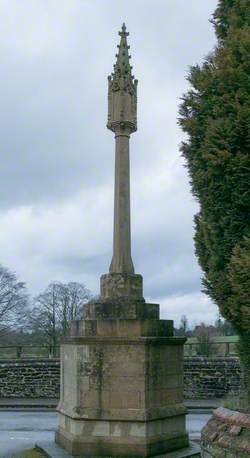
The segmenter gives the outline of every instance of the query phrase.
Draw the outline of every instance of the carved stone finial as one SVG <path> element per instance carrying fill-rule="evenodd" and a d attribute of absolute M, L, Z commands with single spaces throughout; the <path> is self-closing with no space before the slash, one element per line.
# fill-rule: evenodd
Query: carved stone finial
<path fill-rule="evenodd" d="M 126 26 L 124 22 L 122 25 L 122 31 L 120 31 L 118 32 L 120 36 L 127 37 L 125 36 L 129 36 L 129 32 L 126 31 Z"/>
<path fill-rule="evenodd" d="M 108 100 L 108 117 L 107 128 L 115 132 L 120 129 L 126 129 L 129 134 L 137 130 L 137 82 L 132 74 L 132 67 L 130 64 L 129 46 L 127 42 L 127 37 L 129 34 L 126 30 L 125 24 L 123 24 L 122 29 L 119 33 L 120 37 L 120 43 L 118 46 L 118 52 L 116 55 L 116 62 L 114 66 L 114 72 L 108 78 L 109 83 Z"/>
<path fill-rule="evenodd" d="M 127 296 L 132 296 L 136 293 L 137 297 L 142 298 L 142 277 L 134 274 L 134 267 L 131 254 L 130 201 L 130 176 L 129 153 L 129 143 L 130 133 L 137 131 L 137 82 L 131 74 L 130 58 L 128 50 L 127 38 L 128 34 L 124 23 L 122 29 L 119 33 L 120 39 L 116 63 L 114 67 L 114 71 L 108 78 L 108 120 L 107 127 L 115 133 L 115 182 L 114 219 L 113 256 L 109 270 L 109 274 L 101 277 L 101 297 Z"/>

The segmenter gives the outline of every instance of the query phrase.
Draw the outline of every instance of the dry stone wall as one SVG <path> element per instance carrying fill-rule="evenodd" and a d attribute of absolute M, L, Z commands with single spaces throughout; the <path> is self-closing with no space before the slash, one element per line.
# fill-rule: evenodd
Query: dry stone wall
<path fill-rule="evenodd" d="M 0 398 L 59 398 L 60 380 L 60 360 L 35 360 L 0 360 Z"/>
<path fill-rule="evenodd" d="M 59 398 L 60 380 L 60 363 L 58 359 L 30 359 L 22 360 L 0 360 L 0 398 Z M 214 358 L 190 357 L 184 359 L 184 394 L 186 398 L 191 399 L 222 397 L 229 393 L 237 394 L 239 390 L 240 376 L 240 368 L 238 358 L 228 357 L 224 358 L 220 357 Z"/>
<path fill-rule="evenodd" d="M 187 399 L 218 398 L 223 397 L 229 393 L 236 396 L 239 392 L 240 384 L 240 367 L 238 357 L 224 357 L 226 358 L 219 357 L 215 358 L 199 357 L 190 357 L 184 359 L 184 394 Z"/>

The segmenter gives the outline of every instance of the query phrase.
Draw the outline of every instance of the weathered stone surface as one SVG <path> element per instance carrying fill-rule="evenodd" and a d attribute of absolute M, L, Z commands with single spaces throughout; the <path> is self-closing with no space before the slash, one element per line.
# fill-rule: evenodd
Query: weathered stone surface
<path fill-rule="evenodd" d="M 234 395 L 238 395 L 240 387 L 240 373 L 241 371 L 238 357 L 216 357 L 212 358 L 204 357 L 186 357 L 184 360 L 184 396 L 189 399 L 214 398 L 219 398 L 223 397 L 228 393 Z"/>
<path fill-rule="evenodd" d="M 115 133 L 115 181 L 114 204 L 114 224 L 113 247 L 113 255 L 109 271 L 112 273 L 117 273 L 134 274 L 134 268 L 131 253 L 130 203 L 130 177 L 129 154 L 129 143 L 130 135 L 137 130 L 137 82 L 132 75 L 127 42 L 128 33 L 124 23 L 122 29 L 119 33 L 121 38 L 114 71 L 108 78 L 108 120 L 107 127 Z"/>
<path fill-rule="evenodd" d="M 182 402 L 183 382 L 183 344 L 185 339 L 170 337 L 121 337 L 116 333 L 124 327 L 108 319 L 104 327 L 101 319 L 101 333 L 105 331 L 106 336 L 81 336 L 82 326 L 73 325 L 75 336 L 69 337 L 62 346 L 62 379 L 60 401 L 58 408 L 61 420 L 56 440 L 73 454 L 80 451 L 88 456 L 94 455 L 113 456 L 150 456 L 183 447 L 189 443 L 185 427 L 185 418 L 186 410 Z M 143 323 L 135 323 L 136 332 L 143 331 Z M 155 323 L 155 330 L 162 328 L 159 320 L 158 327 Z M 108 338 L 110 332 L 116 334 Z M 125 328 L 130 329 L 127 322 Z"/>
<path fill-rule="evenodd" d="M 138 274 L 124 273 L 111 273 L 102 275 L 100 280 L 101 290 L 101 296 L 103 299 L 126 298 L 126 296 L 129 300 L 138 299 L 143 299 L 143 280 L 142 276 Z"/>
<path fill-rule="evenodd" d="M 144 303 L 146 302 L 143 300 L 138 300 L 131 298 L 120 298 L 109 300 L 100 298 L 100 299 L 89 303 L 85 305 L 83 315 L 83 319 L 121 319 L 125 320 L 128 319 L 132 320 L 137 319 L 159 319 L 159 304 Z"/>
<path fill-rule="evenodd" d="M 153 441 L 144 439 L 138 436 L 130 436 L 126 429 L 120 432 L 125 435 L 122 440 L 118 437 L 113 437 L 109 439 L 106 435 L 91 438 L 91 435 L 88 435 L 88 440 L 81 440 L 80 436 L 77 438 L 72 436 L 72 434 L 64 431 L 61 433 L 60 428 L 56 435 L 56 441 L 60 443 L 63 447 L 73 455 L 87 458 L 94 457 L 104 457 L 108 458 L 115 457 L 120 458 L 124 457 L 131 458 L 141 458 L 152 457 L 166 452 L 183 448 L 187 446 L 188 440 L 186 435 L 175 437 L 173 433 L 166 439 L 159 435 L 156 440 Z"/>
<path fill-rule="evenodd" d="M 60 361 L 44 359 L 40 360 L 28 359 L 30 360 L 4 360 L 0 361 L 0 398 L 54 398 L 58 399 L 60 383 Z"/>
<path fill-rule="evenodd" d="M 97 320 L 78 320 L 71 322 L 70 331 L 70 337 L 81 336 L 120 337 L 146 337 L 151 336 L 160 337 L 173 336 L 173 320 L 166 320 L 148 319 L 142 320 L 136 319 L 132 320 L 124 319 L 104 319 L 100 320 L 96 319 Z"/>
<path fill-rule="evenodd" d="M 60 361 L 57 359 L 41 359 L 15 360 L 0 360 L 0 396 L 3 398 L 13 397 L 34 398 L 59 398 L 60 380 Z M 196 357 L 192 358 L 184 358 L 184 397 L 188 399 L 205 399 L 225 396 L 229 393 L 238 393 L 240 385 L 240 366 L 237 358 L 209 358 Z M 86 326 L 91 328 L 92 325 L 96 326 L 97 322 L 100 324 L 101 333 L 105 330 L 105 324 L 101 326 L 101 321 L 95 320 L 89 320 Z M 130 337 L 136 337 L 138 323 L 131 321 L 131 330 Z M 121 333 L 125 338 L 127 320 L 125 320 L 125 330 L 123 330 L 123 319 L 119 325 L 119 319 L 117 325 Z M 85 325 L 85 321 L 81 319 L 80 323 Z M 90 328 L 89 335 L 97 330 L 91 331 Z M 83 335 L 85 331 L 78 331 Z M 77 321 L 73 324 L 77 325 Z M 74 331 L 72 335 L 76 335 Z M 144 335 L 143 330 L 141 335 Z M 219 383 L 217 386 L 217 379 Z"/>
<path fill-rule="evenodd" d="M 137 129 L 137 82 L 132 75 L 132 67 L 130 64 L 129 47 L 127 43 L 127 37 L 129 34 L 126 30 L 125 24 L 123 24 L 121 32 L 118 32 L 121 38 L 118 47 L 119 51 L 116 57 L 117 57 L 116 63 L 114 67 L 114 72 L 108 78 L 109 85 L 108 90 L 108 117 L 107 128 L 115 132 L 116 132 L 118 128 L 129 128 L 130 132 L 135 132 Z"/>
<path fill-rule="evenodd" d="M 59 409 L 72 418 L 80 418 L 87 415 L 87 418 L 116 418 L 120 420 L 132 419 L 141 420 L 164 417 L 167 411 L 173 414 L 185 412 L 185 408 L 168 410 L 170 406 L 181 404 L 183 387 L 182 372 L 182 351 L 183 339 L 146 337 L 142 338 L 96 337 L 78 337 L 68 338 L 66 343 L 62 346 L 62 374 L 64 378 L 61 389 Z M 67 392 L 71 391 L 69 400 Z"/>
<path fill-rule="evenodd" d="M 202 456 L 205 458 L 212 457 L 217 458 L 221 457 L 226 458 L 246 458 L 250 456 L 250 415 L 231 410 L 226 408 L 220 407 L 214 411 L 212 417 L 202 430 L 201 438 Z"/>
<path fill-rule="evenodd" d="M 36 448 L 40 451 L 45 453 L 50 458 L 70 458 L 73 456 L 67 452 L 55 443 L 53 442 L 48 442 L 44 441 L 36 444 Z M 181 449 L 175 452 L 171 452 L 155 456 L 155 458 L 200 458 L 200 449 L 198 445 L 190 442 L 190 446 Z M 115 457 L 118 458 L 120 457 Z"/>

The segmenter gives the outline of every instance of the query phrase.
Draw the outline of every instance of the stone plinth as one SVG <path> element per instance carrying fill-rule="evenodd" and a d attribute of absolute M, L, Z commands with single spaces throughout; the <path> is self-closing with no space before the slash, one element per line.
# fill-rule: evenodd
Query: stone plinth
<path fill-rule="evenodd" d="M 84 310 L 84 319 L 96 319 L 100 320 L 113 319 L 125 319 L 132 320 L 137 319 L 141 320 L 150 319 L 155 319 L 159 321 L 159 305 L 157 304 L 147 303 L 143 300 L 131 299 L 133 300 L 118 298 L 115 300 L 110 299 L 110 300 L 100 298 L 99 300 L 91 302 L 85 305 Z"/>
<path fill-rule="evenodd" d="M 60 447 L 56 443 L 48 441 L 43 441 L 36 444 L 35 446 L 40 452 L 45 453 L 47 458 L 72 458 L 72 455 L 67 452 Z M 176 452 L 171 452 L 161 455 L 156 456 L 155 458 L 201 458 L 200 449 L 197 444 L 190 442 L 189 448 L 188 446 Z"/>
<path fill-rule="evenodd" d="M 141 301 L 118 305 L 109 301 L 102 300 L 87 305 L 86 312 L 88 319 L 72 322 L 70 334 L 61 347 L 61 394 L 58 409 L 60 421 L 55 441 L 73 455 L 84 457 L 96 456 L 113 457 L 146 457 L 159 455 L 174 450 L 183 448 L 189 444 L 185 426 L 186 409 L 182 403 L 183 381 L 183 346 L 185 339 L 173 337 L 173 321 L 157 319 L 159 311 L 155 304 L 146 304 Z"/>
<path fill-rule="evenodd" d="M 143 297 L 143 279 L 141 275 L 138 274 L 112 273 L 102 275 L 100 280 L 101 286 L 101 297 L 105 299 L 112 299 L 121 297 L 124 298 L 126 297 L 130 299 L 136 298 L 141 300 Z"/>

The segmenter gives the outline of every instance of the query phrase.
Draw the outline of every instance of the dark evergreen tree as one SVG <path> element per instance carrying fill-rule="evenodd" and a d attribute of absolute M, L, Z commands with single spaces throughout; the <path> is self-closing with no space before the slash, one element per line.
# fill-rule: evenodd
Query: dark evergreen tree
<path fill-rule="evenodd" d="M 240 352 L 245 371 L 245 386 L 248 399 L 248 409 L 250 409 L 250 7 L 250 0 L 220 0 L 212 21 L 215 28 L 217 39 L 217 46 L 201 65 L 191 67 L 188 78 L 191 88 L 183 97 L 180 112 L 180 124 L 187 135 L 187 141 L 182 143 L 181 147 L 191 180 L 192 192 L 199 202 L 201 211 L 195 216 L 195 245 L 197 257 L 204 273 L 203 282 L 205 292 L 218 304 L 221 314 L 232 323 L 240 338 Z"/>

